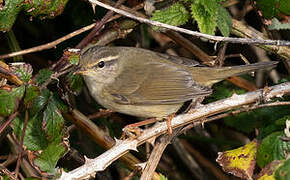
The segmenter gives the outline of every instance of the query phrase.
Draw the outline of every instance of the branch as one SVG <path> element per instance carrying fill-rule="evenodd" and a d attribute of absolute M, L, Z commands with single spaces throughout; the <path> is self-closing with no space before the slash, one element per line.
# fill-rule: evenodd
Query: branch
<path fill-rule="evenodd" d="M 267 37 L 262 33 L 238 20 L 232 19 L 232 29 L 231 33 L 237 36 L 245 38 L 251 38 L 266 39 Z M 265 50 L 269 53 L 274 53 L 278 55 L 280 57 L 287 60 L 290 60 L 290 47 L 288 46 L 279 47 L 277 46 L 272 46 L 260 44 L 259 47 Z"/>
<path fill-rule="evenodd" d="M 149 180 L 153 179 L 153 176 L 159 162 L 163 153 L 166 148 L 175 137 L 179 135 L 181 128 L 177 129 L 175 129 L 172 134 L 165 134 L 159 138 L 155 144 L 153 149 L 148 160 L 140 178 L 140 180 Z M 201 176 L 198 177 L 201 178 Z"/>
<path fill-rule="evenodd" d="M 190 113 L 184 114 L 179 115 L 172 119 L 171 125 L 174 128 L 180 127 L 191 123 L 195 126 L 202 124 L 205 122 L 209 122 L 210 120 L 199 121 L 201 119 L 234 109 L 241 106 L 246 105 L 253 104 L 257 102 L 265 102 L 269 101 L 273 98 L 277 97 L 281 97 L 286 94 L 290 94 L 290 81 L 285 83 L 251 92 L 240 95 L 235 94 L 231 97 L 221 100 L 205 105 L 200 105 L 197 111 L 193 109 Z M 84 165 L 74 170 L 67 173 L 63 172 L 59 179 L 82 179 L 87 178 L 94 175 L 98 171 L 103 171 L 107 167 L 113 162 L 131 150 L 137 150 L 137 147 L 145 142 L 150 139 L 158 136 L 167 132 L 167 127 L 166 122 L 160 122 L 148 129 L 144 130 L 138 138 L 134 139 L 117 140 L 115 145 L 109 150 L 105 152 L 101 155 L 94 159 L 87 159 Z"/>
<path fill-rule="evenodd" d="M 95 26 L 95 23 L 94 23 L 87 26 L 77 30 L 56 40 L 45 44 L 41 45 L 26 49 L 20 51 L 14 52 L 8 54 L 0 55 L 0 59 L 3 59 L 12 57 L 26 54 L 40 51 L 56 47 L 56 45 L 60 44 L 60 43 L 69 39 L 86 31 L 87 31 Z"/>
<path fill-rule="evenodd" d="M 164 28 L 173 30 L 179 32 L 195 36 L 204 38 L 215 41 L 222 41 L 234 43 L 251 44 L 258 44 L 271 45 L 284 46 L 288 46 L 290 45 L 290 41 L 280 40 L 266 40 L 260 39 L 240 38 L 234 38 L 228 37 L 216 36 L 205 34 L 199 32 L 193 31 L 186 29 L 170 25 L 151 20 L 145 18 L 139 17 L 133 14 L 120 9 L 115 8 L 109 5 L 108 5 L 96 0 L 88 0 L 93 4 L 95 4 L 120 14 L 127 17 L 140 21 L 140 22 Z"/>

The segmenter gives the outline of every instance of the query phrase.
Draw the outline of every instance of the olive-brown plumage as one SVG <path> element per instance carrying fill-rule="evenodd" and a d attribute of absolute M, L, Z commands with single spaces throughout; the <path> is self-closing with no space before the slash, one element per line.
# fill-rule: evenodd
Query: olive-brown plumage
<path fill-rule="evenodd" d="M 211 87 L 213 84 L 231 76 L 238 75 L 259 69 L 273 68 L 277 62 L 263 62 L 254 64 L 238 66 L 213 68 L 201 66 L 198 62 L 185 58 L 172 56 L 138 48 L 126 47 L 105 47 L 93 46 L 82 51 L 79 65 L 81 69 L 77 72 L 82 74 L 89 90 L 92 96 L 98 103 L 107 108 L 115 111 L 135 116 L 148 118 L 151 117 L 163 118 L 178 111 L 183 106 L 185 102 L 191 101 L 193 102 L 212 93 Z"/>

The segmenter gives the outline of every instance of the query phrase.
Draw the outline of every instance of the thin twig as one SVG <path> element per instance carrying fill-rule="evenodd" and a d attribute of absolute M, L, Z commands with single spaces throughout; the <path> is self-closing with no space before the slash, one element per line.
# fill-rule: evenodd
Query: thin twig
<path fill-rule="evenodd" d="M 254 27 L 249 26 L 241 21 L 235 20 L 237 19 L 232 19 L 232 29 L 231 33 L 239 37 L 248 38 L 266 39 L 267 37 L 262 33 L 253 28 Z M 257 46 L 265 50 L 269 53 L 274 53 L 280 57 L 284 59 L 289 61 L 290 59 L 290 46 L 280 46 L 270 45 L 258 44 Z"/>
<path fill-rule="evenodd" d="M 9 125 L 16 117 L 19 113 L 17 110 L 16 112 L 15 112 L 8 117 L 7 121 L 5 121 L 2 125 L 1 123 L 0 130 L 0 134 L 4 133 L 3 132 Z"/>
<path fill-rule="evenodd" d="M 203 106 L 199 106 L 198 110 L 193 110 L 188 113 L 179 115 L 173 118 L 171 124 L 173 128 L 184 126 L 192 122 L 192 126 L 197 126 L 204 123 L 209 121 L 201 121 L 199 120 L 210 116 L 231 110 L 244 105 L 253 104 L 257 102 L 266 102 L 276 97 L 281 97 L 286 94 L 290 94 L 290 82 L 285 83 L 252 92 L 247 93 L 240 95 L 233 95 L 232 97 L 217 101 Z M 166 122 L 160 122 L 155 124 L 150 128 L 143 131 L 141 135 L 135 139 L 118 140 L 115 145 L 109 150 L 105 152 L 97 158 L 93 159 L 88 159 L 84 165 L 68 173 L 62 172 L 60 179 L 83 179 L 90 176 L 94 174 L 98 171 L 103 171 L 107 167 L 113 162 L 124 155 L 130 150 L 137 150 L 137 146 L 141 145 L 148 140 L 158 136 L 167 132 L 167 127 Z"/>
<path fill-rule="evenodd" d="M 20 142 L 19 147 L 18 157 L 15 171 L 15 180 L 17 180 L 18 175 L 21 162 L 22 157 L 23 147 L 24 138 L 26 130 L 28 123 L 29 116 L 28 115 L 28 110 L 26 110 L 25 113 L 24 126 L 23 124 L 22 134 Z"/>
<path fill-rule="evenodd" d="M 186 49 L 192 53 L 192 54 L 203 62 L 203 64 L 208 64 L 206 65 L 213 66 L 214 64 L 214 58 L 208 55 L 203 51 L 196 45 L 189 40 L 185 38 L 180 34 L 174 31 L 169 31 L 164 34 L 169 37 L 175 41 L 177 43 L 181 45 Z"/>
<path fill-rule="evenodd" d="M 112 16 L 114 12 L 112 11 L 108 11 L 110 12 L 107 12 L 105 16 L 101 19 L 101 21 L 96 23 L 94 28 L 79 44 L 74 48 L 79 48 L 81 49 L 91 41 L 93 37 L 97 36 L 103 27 L 106 23 Z M 118 0 L 114 7 L 117 8 L 126 0 Z"/>
<path fill-rule="evenodd" d="M 147 162 L 142 174 L 140 178 L 140 180 L 149 180 L 153 179 L 153 176 L 156 168 L 164 151 L 169 143 L 170 143 L 172 139 L 176 137 L 179 133 L 181 129 L 179 128 L 175 130 L 174 130 L 172 134 L 166 134 L 159 138 L 154 146 L 154 147 Z"/>
<path fill-rule="evenodd" d="M 95 27 L 96 23 L 93 23 L 89 25 L 79 29 L 73 32 L 58 39 L 48 43 L 30 48 L 15 52 L 13 52 L 8 54 L 0 55 L 0 59 L 2 59 L 9 58 L 26 54 L 32 53 L 44 50 L 53 48 L 55 47 L 59 44 L 82 33 L 87 31 Z M 117 19 L 121 17 L 121 15 L 117 14 L 109 19 L 107 22 L 109 22 Z M 137 10 L 143 7 L 143 4 L 140 4 L 133 8 L 131 9 L 133 10 Z"/>
<path fill-rule="evenodd" d="M 223 118 L 234 115 L 244 112 L 252 111 L 252 110 L 264 108 L 268 107 L 281 106 L 285 106 L 290 105 L 290 102 L 288 101 L 286 102 L 277 102 L 269 103 L 265 104 L 255 105 L 251 107 L 244 108 L 237 110 L 221 114 L 215 116 L 210 118 L 207 118 L 206 122 L 207 122 Z"/>
<path fill-rule="evenodd" d="M 215 175 L 216 179 L 229 180 L 230 178 L 224 174 L 221 170 L 217 168 L 215 164 L 212 163 L 202 155 L 202 154 L 192 147 L 191 146 L 186 140 L 182 139 L 180 140 L 183 145 L 187 151 L 195 157 L 199 163 L 200 164 L 213 174 Z"/>
<path fill-rule="evenodd" d="M 193 31 L 186 29 L 170 25 L 147 19 L 146 18 L 138 17 L 137 16 L 133 14 L 113 7 L 96 0 L 89 0 L 91 3 L 96 4 L 102 7 L 123 15 L 130 18 L 140 21 L 140 22 L 164 28 L 169 29 L 183 33 L 199 37 L 202 37 L 210 40 L 217 41 L 217 42 L 222 41 L 234 43 L 251 44 L 275 45 L 280 46 L 288 46 L 290 45 L 290 41 L 280 40 L 266 40 L 260 39 L 240 38 L 236 38 L 226 37 L 216 36 L 205 34 L 199 32 Z"/>
<path fill-rule="evenodd" d="M 196 179 L 207 179 L 208 175 L 204 172 L 197 161 L 197 160 L 194 159 L 185 148 L 181 142 L 179 138 L 176 138 L 172 144 L 180 158 L 188 169 L 189 169 L 191 173 L 195 178 Z"/>
<path fill-rule="evenodd" d="M 90 29 L 94 27 L 95 23 L 94 23 L 87 26 L 77 30 L 71 33 L 56 40 L 45 44 L 41 45 L 26 49 L 20 51 L 14 52 L 8 54 L 0 55 L 0 59 L 8 58 L 12 57 L 26 54 L 40 51 L 56 47 L 56 45 L 57 45 L 71 38 L 84 32 L 89 30 Z"/>

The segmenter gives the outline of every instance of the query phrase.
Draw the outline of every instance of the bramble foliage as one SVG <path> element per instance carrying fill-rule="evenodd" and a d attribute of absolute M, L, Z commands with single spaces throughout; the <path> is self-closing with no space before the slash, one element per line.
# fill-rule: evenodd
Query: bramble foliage
<path fill-rule="evenodd" d="M 215 0 L 187 0 L 185 1 L 181 1 L 172 5 L 166 9 L 158 10 L 154 12 L 151 19 L 157 21 L 168 24 L 176 26 L 183 25 L 190 20 L 188 14 L 190 13 L 193 19 L 193 20 L 197 21 L 198 26 L 201 32 L 204 33 L 213 35 L 217 27 L 224 36 L 229 36 L 232 24 L 230 15 L 225 8 L 223 8 L 219 2 Z M 184 4 L 190 3 L 190 12 L 186 9 Z"/>

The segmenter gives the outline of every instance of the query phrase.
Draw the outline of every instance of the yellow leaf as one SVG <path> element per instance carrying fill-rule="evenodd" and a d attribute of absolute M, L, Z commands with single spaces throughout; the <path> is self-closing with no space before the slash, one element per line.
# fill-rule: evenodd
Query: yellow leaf
<path fill-rule="evenodd" d="M 252 179 L 253 172 L 255 167 L 256 161 L 255 156 L 256 158 L 257 146 L 257 142 L 258 141 L 254 140 L 253 141 L 246 145 L 239 148 L 223 152 L 220 152 L 216 161 L 222 166 L 224 171 L 232 174 L 238 177 L 246 179 Z"/>

